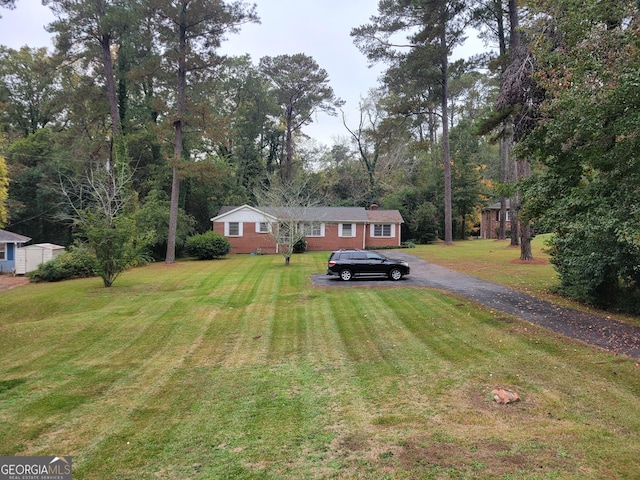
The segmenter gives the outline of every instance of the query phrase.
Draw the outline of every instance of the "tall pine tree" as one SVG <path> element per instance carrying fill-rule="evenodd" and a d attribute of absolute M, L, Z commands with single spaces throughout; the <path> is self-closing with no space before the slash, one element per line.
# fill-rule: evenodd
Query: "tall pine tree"
<path fill-rule="evenodd" d="M 355 43 L 371 61 L 387 61 L 416 73 L 420 72 L 425 90 L 435 83 L 439 91 L 442 125 L 442 137 L 444 180 L 444 216 L 445 244 L 453 244 L 452 221 L 451 165 L 449 138 L 449 114 L 448 91 L 450 77 L 449 68 L 449 59 L 455 47 L 463 43 L 468 22 L 469 9 L 466 0 L 392 0 L 379 3 L 377 16 L 371 17 L 371 23 L 353 29 L 351 34 L 355 39 Z M 406 42 L 399 38 L 400 34 L 406 34 Z"/>

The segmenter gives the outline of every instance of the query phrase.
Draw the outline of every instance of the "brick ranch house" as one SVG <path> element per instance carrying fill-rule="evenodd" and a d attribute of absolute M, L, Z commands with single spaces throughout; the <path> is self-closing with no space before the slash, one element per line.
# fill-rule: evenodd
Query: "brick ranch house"
<path fill-rule="evenodd" d="M 480 239 L 497 239 L 500 226 L 500 217 L 501 211 L 500 206 L 501 206 L 499 201 L 483 209 L 481 213 Z M 505 231 L 511 231 L 510 210 L 510 200 L 507 198 L 506 207 L 506 212 Z"/>
<path fill-rule="evenodd" d="M 258 253 L 267 254 L 278 253 L 278 246 L 270 232 L 278 225 L 279 221 L 293 218 L 306 228 L 307 251 L 329 251 L 344 248 L 366 248 L 397 247 L 401 246 L 401 224 L 405 222 L 398 210 L 380 210 L 374 205 L 368 210 L 361 207 L 313 207 L 301 208 L 255 207 L 244 205 L 222 207 L 217 216 L 212 218 L 213 230 L 224 236 L 231 245 L 231 253 Z"/>

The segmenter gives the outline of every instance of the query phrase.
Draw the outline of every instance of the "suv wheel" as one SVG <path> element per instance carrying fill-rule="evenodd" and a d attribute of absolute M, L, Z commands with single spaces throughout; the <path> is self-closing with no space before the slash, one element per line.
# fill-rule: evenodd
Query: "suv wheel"
<path fill-rule="evenodd" d="M 401 279 L 403 275 L 401 271 L 397 268 L 392 268 L 389 273 L 389 278 L 394 281 L 397 281 Z"/>
<path fill-rule="evenodd" d="M 340 271 L 340 278 L 344 281 L 348 281 L 352 279 L 353 277 L 352 271 L 348 269 L 344 269 Z"/>

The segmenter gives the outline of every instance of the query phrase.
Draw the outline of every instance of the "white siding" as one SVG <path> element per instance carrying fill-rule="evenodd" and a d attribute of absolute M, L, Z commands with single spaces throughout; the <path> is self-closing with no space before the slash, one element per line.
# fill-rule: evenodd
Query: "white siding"
<path fill-rule="evenodd" d="M 36 244 L 17 249 L 16 254 L 16 274 L 25 274 L 37 269 L 42 264 L 53 259 L 64 252 L 64 247 L 51 244 Z"/>

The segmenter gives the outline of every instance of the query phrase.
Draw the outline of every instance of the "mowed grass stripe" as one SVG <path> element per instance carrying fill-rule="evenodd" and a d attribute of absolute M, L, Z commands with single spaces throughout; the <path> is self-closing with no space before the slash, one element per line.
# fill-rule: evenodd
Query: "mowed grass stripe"
<path fill-rule="evenodd" d="M 234 293 L 230 298 L 230 303 L 218 313 L 218 320 L 228 324 L 228 352 L 223 355 L 222 361 L 225 366 L 237 366 L 249 364 L 261 364 L 266 360 L 273 319 L 276 306 L 274 298 L 279 288 L 279 278 L 263 268 L 260 274 L 255 274 L 243 280 L 248 285 L 237 284 Z"/>
<path fill-rule="evenodd" d="M 305 340 L 306 348 L 306 355 L 317 368 L 341 368 L 349 358 L 345 346 L 341 338 L 338 326 L 339 317 L 335 315 L 332 306 L 338 301 L 335 297 L 335 293 L 324 289 L 308 287 L 301 299 L 304 306 L 304 314 L 308 324 Z"/>
<path fill-rule="evenodd" d="M 56 316 L 48 320 L 23 325 L 23 342 L 13 342 L 11 336 L 1 339 L 7 347 L 6 353 L 8 361 L 3 362 L 3 370 L 15 377 L 30 377 L 33 386 L 27 402 L 22 402 L 13 406 L 36 416 L 47 416 L 52 404 L 62 408 L 65 402 L 55 400 L 56 396 L 62 398 L 66 395 L 72 395 L 79 399 L 83 398 L 83 388 L 89 388 L 93 391 L 102 391 L 104 382 L 112 381 L 120 375 L 132 370 L 142 361 L 158 350 L 157 346 L 166 343 L 162 336 L 165 331 L 159 323 L 158 317 L 143 316 L 139 319 L 129 319 L 125 322 L 118 315 L 113 313 L 113 306 L 117 309 L 119 301 L 115 301 L 104 309 L 83 318 L 77 314 L 70 317 Z M 160 304 L 156 302 L 161 319 L 163 312 Z M 15 343 L 22 343 L 16 349 Z"/>
<path fill-rule="evenodd" d="M 37 285 L 31 301 L 45 303 L 55 289 L 53 315 L 47 316 L 42 305 L 36 305 L 34 316 L 18 321 L 5 313 L 26 299 L 18 289 L 0 295 L 0 337 L 11 343 L 0 355 L 0 442 L 3 451 L 40 454 L 61 450 L 74 456 L 74 479 L 297 478 L 633 478 L 640 453 L 638 406 L 639 386 L 636 363 L 563 339 L 531 325 L 432 290 L 385 285 L 380 288 L 312 287 L 308 277 L 326 268 L 326 253 L 294 256 L 291 267 L 284 267 L 282 257 L 235 256 L 221 262 L 185 262 L 172 267 L 154 265 L 125 273 L 114 289 L 100 289 L 94 280 L 79 281 L 68 292 L 56 285 Z M 524 399 L 520 404 L 500 408 L 490 398 L 491 389 L 499 385 L 517 389 Z M 36 361 L 25 365 L 19 356 L 31 336 L 38 335 Z M 65 344 L 65 335 L 77 336 L 76 346 Z M 61 314 L 65 304 L 71 306 L 68 318 Z M 19 410 L 20 404 L 30 404 L 35 408 Z M 56 361 L 46 362 L 48 350 Z M 33 329 L 38 321 L 47 328 Z"/>
<path fill-rule="evenodd" d="M 166 478 L 192 478 L 194 464 L 203 478 L 275 478 L 293 471 L 292 458 L 304 459 L 312 452 L 324 450 L 330 434 L 325 431 L 323 418 L 324 402 L 321 390 L 316 388 L 318 380 L 309 364 L 294 363 L 268 367 L 245 365 L 226 368 L 212 366 L 193 369 L 173 378 L 174 383 L 167 387 L 169 392 L 179 392 L 179 407 L 167 412 L 159 398 L 151 402 L 138 418 L 142 429 L 132 429 L 128 438 L 132 446 L 123 453 L 110 445 L 107 451 L 124 461 L 128 469 L 118 468 L 117 460 L 110 461 L 114 473 L 127 478 L 145 478 L 145 472 Z M 82 469 L 90 472 L 92 467 L 103 469 L 97 457 L 92 465 Z M 308 468 L 305 463 L 297 478 L 307 478 Z M 154 424 L 148 423 L 148 418 L 154 418 Z"/>
<path fill-rule="evenodd" d="M 263 436 L 286 419 L 286 423 L 291 425 L 279 448 L 266 454 L 259 464 L 286 463 L 296 445 L 309 438 L 327 435 L 317 418 L 318 413 L 303 414 L 312 405 L 319 403 L 320 393 L 328 388 L 319 386 L 315 368 L 305 363 L 299 365 L 295 358 L 287 360 L 289 356 L 285 354 L 273 359 L 270 365 L 263 362 L 228 362 L 196 366 L 197 380 L 188 374 L 180 378 L 193 378 L 188 382 L 182 384 L 178 390 L 190 392 L 185 399 L 192 404 L 190 415 L 195 417 L 187 426 L 181 423 L 181 430 L 189 431 L 189 444 L 194 446 L 193 452 L 194 462 L 202 461 L 198 454 L 203 455 L 203 444 L 208 457 L 211 456 L 212 436 L 216 437 L 214 454 L 220 456 L 224 466 L 217 467 L 214 472 L 239 475 L 244 471 L 248 478 L 254 478 L 253 470 L 242 466 L 243 462 L 235 463 L 233 452 L 243 449 L 236 437 L 240 431 L 240 438 L 250 437 L 253 442 L 260 441 Z M 265 291 L 265 295 L 255 295 L 259 297 L 271 295 L 273 288 L 266 279 L 260 279 L 260 289 Z M 310 384 L 314 393 L 311 401 L 305 382 L 298 379 L 300 373 Z M 244 317 L 253 310 L 251 305 L 241 310 Z M 172 440 L 166 439 L 159 442 L 138 442 L 148 446 Z M 209 335 L 208 343 L 215 343 L 216 337 Z M 282 389 L 282 385 L 292 385 L 292 391 Z M 165 435 L 171 436 L 171 429 L 163 430 Z M 195 356 L 199 359 L 206 355 L 197 352 Z M 216 410 L 222 410 L 217 422 Z M 267 416 L 263 413 L 256 417 L 256 412 L 268 412 Z M 205 439 L 202 445 L 199 435 L 203 435 Z M 206 381 L 208 376 L 215 378 L 210 382 Z M 230 384 L 231 388 L 227 392 L 224 387 Z M 284 338 L 279 341 L 292 344 Z M 282 272 L 278 272 L 277 278 L 282 277 Z M 189 474 L 188 469 L 180 475 Z M 311 428 L 312 433 L 303 433 Z M 172 471 L 181 471 L 177 466 Z M 215 326 L 221 322 L 217 318 Z M 206 348 L 204 341 L 201 350 Z"/>
<path fill-rule="evenodd" d="M 116 363 L 100 356 L 101 350 L 94 350 L 92 360 L 87 362 L 82 358 L 65 359 L 64 380 L 51 377 L 46 369 L 40 373 L 41 381 L 46 378 L 50 385 L 40 395 L 31 395 L 31 400 L 20 404 L 15 415 L 28 420 L 21 425 L 13 425 L 12 432 L 19 434 L 23 428 L 33 431 L 46 430 L 53 423 L 65 421 L 65 416 L 71 414 L 80 417 L 87 417 L 77 423 L 78 429 L 70 432 L 73 437 L 82 437 L 83 426 L 113 422 L 113 418 L 122 418 L 162 391 L 162 386 L 199 342 L 209 326 L 195 317 L 193 322 L 184 322 L 185 301 L 179 300 L 173 307 L 165 312 L 144 328 L 144 332 L 137 334 L 135 341 L 129 341 L 123 331 L 130 331 L 126 324 L 111 325 L 111 330 L 118 330 L 122 341 L 108 343 L 113 353 L 120 361 Z M 95 438 L 102 438 L 100 431 L 92 430 L 88 435 Z M 29 452 L 39 447 L 35 444 L 23 446 Z M 91 356 L 89 348 L 86 355 Z"/>
<path fill-rule="evenodd" d="M 427 355 L 440 365 L 445 362 L 459 368 L 460 364 L 472 364 L 492 356 L 495 352 L 490 340 L 504 334 L 504 327 L 493 321 L 494 316 L 489 310 L 474 305 L 454 295 L 446 295 L 435 290 L 417 289 L 401 289 L 395 294 L 381 295 L 389 310 L 396 312 L 398 320 L 404 329 L 412 333 L 424 346 L 428 351 Z"/>
<path fill-rule="evenodd" d="M 191 403 L 198 400 L 192 396 L 192 384 L 196 385 L 200 380 L 197 376 L 189 374 L 194 370 L 193 364 L 208 337 L 215 319 L 213 315 L 203 316 L 181 321 L 181 332 L 174 337 L 174 346 L 158 354 L 160 358 L 151 358 L 128 378 L 128 382 L 122 382 L 114 387 L 98 405 L 101 422 L 87 422 L 101 425 L 105 428 L 97 433 L 86 430 L 82 421 L 76 426 L 90 441 L 90 448 L 83 448 L 86 458 L 82 458 L 80 473 L 87 471 L 87 478 L 101 478 L 98 472 L 121 473 L 148 463 L 148 457 L 160 453 L 164 447 L 163 437 L 176 428 L 183 418 L 187 418 Z M 129 461 L 129 469 L 122 469 L 122 461 Z M 79 435 L 72 432 L 72 438 L 77 439 Z M 114 414 L 119 421 L 114 422 Z M 123 478 L 137 478 L 133 476 Z"/>

